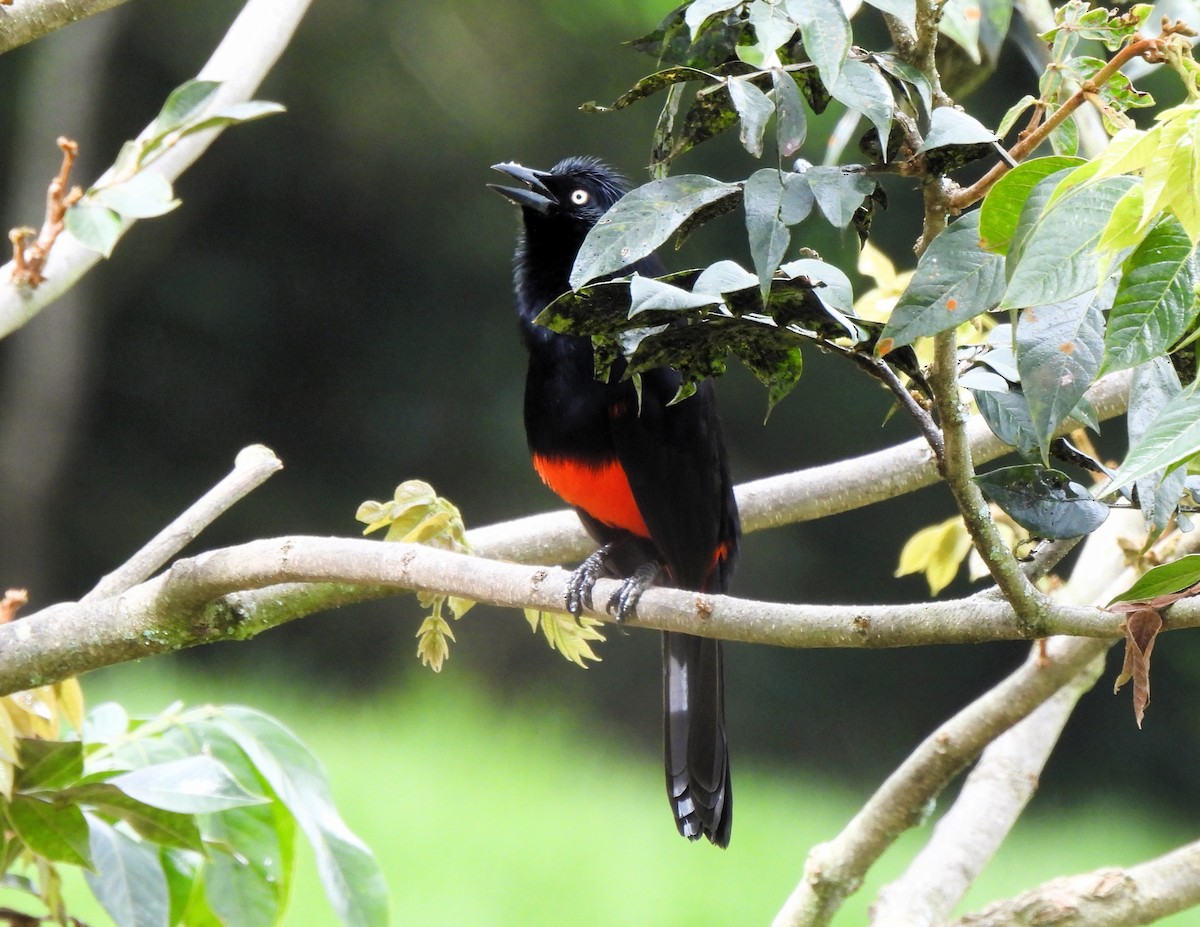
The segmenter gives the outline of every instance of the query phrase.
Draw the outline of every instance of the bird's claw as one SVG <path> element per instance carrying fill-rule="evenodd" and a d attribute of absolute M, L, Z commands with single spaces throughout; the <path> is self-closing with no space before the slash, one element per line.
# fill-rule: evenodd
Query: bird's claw
<path fill-rule="evenodd" d="M 606 610 L 613 615 L 617 623 L 623 623 L 627 618 L 636 616 L 636 606 L 642 595 L 653 583 L 661 571 L 661 566 L 657 562 L 651 561 L 641 565 L 634 573 L 622 582 L 620 587 L 607 604 Z"/>
<path fill-rule="evenodd" d="M 591 610 L 593 606 L 593 589 L 596 581 L 606 572 L 607 564 L 606 560 L 610 545 L 606 545 L 587 557 L 572 573 L 569 579 L 565 599 L 567 610 L 573 617 L 578 618 L 585 609 Z"/>

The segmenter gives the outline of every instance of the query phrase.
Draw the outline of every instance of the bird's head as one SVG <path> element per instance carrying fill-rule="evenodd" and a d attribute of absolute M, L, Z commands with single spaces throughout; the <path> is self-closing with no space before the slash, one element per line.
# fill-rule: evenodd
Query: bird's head
<path fill-rule="evenodd" d="M 626 181 L 620 174 L 595 158 L 585 157 L 570 157 L 561 161 L 548 171 L 531 169 L 512 162 L 493 165 L 493 169 L 521 182 L 525 186 L 513 187 L 492 184 L 488 186 L 521 208 L 527 232 L 543 232 L 581 241 L 583 236 L 626 191 Z"/>

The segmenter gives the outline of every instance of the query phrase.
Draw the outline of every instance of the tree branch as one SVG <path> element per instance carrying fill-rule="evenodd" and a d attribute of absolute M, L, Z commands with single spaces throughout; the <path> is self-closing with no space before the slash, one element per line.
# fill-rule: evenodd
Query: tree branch
<path fill-rule="evenodd" d="M 0 6 L 0 54 L 39 38 L 64 26 L 119 5 L 126 0 L 21 0 L 9 6 Z"/>
<path fill-rule="evenodd" d="M 945 927 L 1126 927 L 1148 924 L 1200 904 L 1200 840 L 1150 861 L 1128 868 L 1103 868 L 1089 873 L 1052 880 L 1013 899 L 997 902 L 977 912 L 955 920 Z"/>
<path fill-rule="evenodd" d="M 203 80 L 222 81 L 222 85 L 212 102 L 215 108 L 249 100 L 285 48 L 311 0 L 249 0 L 197 78 Z M 35 289 L 0 284 L 0 338 L 19 328 L 68 289 L 101 259 L 98 253 L 85 248 L 69 236 L 62 236 L 49 254 L 44 273 L 47 280 Z M 223 129 L 216 128 L 183 138 L 145 168 L 173 181 L 202 154 Z M 14 264 L 10 263 L 0 267 L 0 281 L 10 281 Z M 126 220 L 122 234 L 132 226 L 132 220 Z M 4 22 L 5 12 L 0 12 L 0 23 Z M 98 183 L 112 172 L 111 167 Z"/>
<path fill-rule="evenodd" d="M 896 769 L 836 838 L 810 850 L 803 877 L 773 922 L 773 927 L 815 927 L 828 924 L 847 896 L 856 891 L 869 868 L 904 831 L 923 822 L 930 801 L 994 739 L 1027 716 L 1108 649 L 1109 642 L 1054 637 L 1048 644 L 1046 660 L 1034 651 L 1020 668 L 962 710 L 931 735 Z"/>
<path fill-rule="evenodd" d="M 245 448 L 236 456 L 234 470 L 161 531 L 120 567 L 104 577 L 81 601 L 85 603 L 120 594 L 148 578 L 190 543 L 218 517 L 282 468 L 282 464 L 274 452 L 262 445 L 252 445 Z"/>
<path fill-rule="evenodd" d="M 985 749 L 951 808 L 938 822 L 930 838 L 902 876 L 884 889 L 870 911 L 872 924 L 903 924 L 907 927 L 931 927 L 949 916 L 999 847 L 1036 790 L 1042 770 L 1079 698 L 1094 685 L 1105 664 L 1099 657 L 1027 717 L 1004 733 Z"/>

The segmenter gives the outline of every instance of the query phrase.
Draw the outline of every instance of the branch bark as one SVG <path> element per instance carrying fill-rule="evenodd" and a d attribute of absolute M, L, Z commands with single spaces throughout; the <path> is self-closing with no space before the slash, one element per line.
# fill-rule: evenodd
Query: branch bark
<path fill-rule="evenodd" d="M 285 48 L 311 0 L 249 0 L 197 78 L 223 82 L 212 105 L 224 106 L 249 100 Z M 66 291 L 101 259 L 99 254 L 83 247 L 68 236 L 62 236 L 50 252 L 44 273 L 47 280 L 35 289 L 8 284 L 13 268 L 11 261 L 0 269 L 0 339 L 22 326 Z M 217 128 L 185 137 L 146 168 L 173 181 L 201 156 L 223 129 Z M 132 221 L 127 221 L 122 234 L 132 226 Z"/>
<path fill-rule="evenodd" d="M 903 924 L 907 927 L 931 927 L 949 917 L 1004 840 L 1035 792 L 1041 772 L 1079 698 L 1094 685 L 1105 664 L 1099 657 L 1021 722 L 990 743 L 967 778 L 956 801 L 936 825 L 930 838 L 901 877 L 882 890 L 871 912 L 871 923 L 880 925 Z"/>
<path fill-rule="evenodd" d="M 1002 901 L 949 923 L 945 927 L 1131 927 L 1150 923 L 1200 904 L 1200 840 L 1150 861 L 1128 868 L 1105 868 L 1048 882 L 1011 900 Z"/>
<path fill-rule="evenodd" d="M 923 822 L 930 802 L 994 739 L 1030 714 L 1108 649 L 1109 641 L 1056 638 L 1048 642 L 1045 661 L 1035 650 L 1020 668 L 965 708 L 932 734 L 896 769 L 836 838 L 811 849 L 802 879 L 775 919 L 772 927 L 816 927 L 828 924 L 846 898 L 858 888 L 866 872 L 903 832 Z"/>
<path fill-rule="evenodd" d="M 19 0 L 10 6 L 0 6 L 0 54 L 42 37 L 62 27 L 122 4 L 126 0 Z"/>

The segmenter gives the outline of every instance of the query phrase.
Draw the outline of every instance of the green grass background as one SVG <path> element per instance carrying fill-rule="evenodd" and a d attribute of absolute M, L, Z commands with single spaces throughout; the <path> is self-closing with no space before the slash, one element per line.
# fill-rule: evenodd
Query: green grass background
<path fill-rule="evenodd" d="M 622 744 L 614 731 L 591 732 L 578 708 L 532 697 L 503 703 L 460 674 L 421 674 L 405 689 L 369 698 L 328 697 L 316 679 L 289 690 L 244 677 L 173 674 L 168 660 L 88 676 L 84 683 L 89 706 L 116 697 L 133 712 L 155 713 L 177 697 L 190 704 L 241 702 L 270 712 L 292 728 L 323 761 L 343 817 L 377 854 L 390 886 L 394 925 L 536 925 L 689 927 L 768 924 L 799 878 L 808 848 L 834 835 L 868 795 L 828 780 L 742 760 L 737 767 L 737 824 L 731 848 L 724 852 L 678 839 L 668 816 L 657 755 Z M 963 912 L 1059 875 L 1147 859 L 1193 837 L 1183 825 L 1101 796 L 1091 796 L 1069 810 L 1034 806 L 968 897 Z M 287 927 L 334 927 L 336 921 L 316 877 L 311 855 L 302 845 L 295 893 L 285 920 Z M 888 853 L 835 922 L 840 925 L 863 924 L 875 889 L 900 872 L 927 832 L 917 829 Z M 71 880 L 72 910 L 93 927 L 107 924 L 79 880 Z M 1160 922 L 1175 927 L 1200 924 L 1195 911 Z"/>

